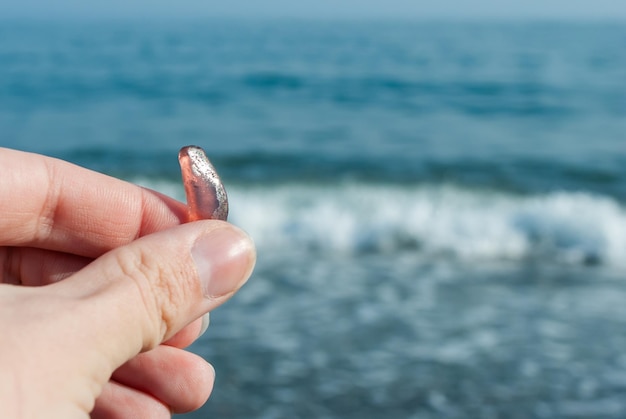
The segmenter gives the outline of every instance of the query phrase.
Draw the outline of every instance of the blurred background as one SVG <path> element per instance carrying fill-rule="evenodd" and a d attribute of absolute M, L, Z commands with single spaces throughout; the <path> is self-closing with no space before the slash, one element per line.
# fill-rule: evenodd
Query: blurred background
<path fill-rule="evenodd" d="M 299 3 L 291 2 L 112 1 L 97 3 L 32 0 L 0 4 L 0 146 L 45 153 L 184 199 L 177 160 L 177 149 L 190 143 L 204 147 L 223 178 L 231 199 L 231 221 L 249 231 L 258 245 L 259 261 L 252 279 L 237 296 L 213 313 L 211 328 L 191 349 L 213 363 L 217 371 L 216 389 L 204 408 L 184 418 L 626 418 L 626 4 L 622 1 L 571 2 L 563 0 L 522 2 L 477 0 L 471 2 L 394 0 Z"/>

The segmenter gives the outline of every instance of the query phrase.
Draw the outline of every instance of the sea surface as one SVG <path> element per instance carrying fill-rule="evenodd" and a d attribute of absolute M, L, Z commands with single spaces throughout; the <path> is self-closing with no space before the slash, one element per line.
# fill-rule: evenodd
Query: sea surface
<path fill-rule="evenodd" d="M 626 22 L 585 22 L 237 21 L 191 21 L 0 22 L 0 145 L 54 156 L 184 199 L 176 155 L 179 147 L 193 143 L 205 148 L 221 175 L 231 198 L 231 221 L 250 232 L 258 246 L 258 266 L 251 280 L 231 301 L 213 312 L 211 328 L 191 349 L 212 362 L 217 370 L 216 389 L 206 406 L 185 418 L 485 418 L 626 418 Z"/>

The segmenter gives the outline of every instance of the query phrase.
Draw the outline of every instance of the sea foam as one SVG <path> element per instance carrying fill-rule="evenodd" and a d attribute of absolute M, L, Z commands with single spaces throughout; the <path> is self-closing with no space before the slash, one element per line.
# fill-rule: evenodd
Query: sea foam
<path fill-rule="evenodd" d="M 626 266 L 626 209 L 612 198 L 581 192 L 554 192 L 538 195 L 517 195 L 494 191 L 465 189 L 448 185 L 429 185 L 413 186 L 353 184 L 332 185 L 285 184 L 270 186 L 232 186 L 228 189 L 231 209 L 230 221 L 251 233 L 259 248 L 331 252 L 357 255 L 366 253 L 418 252 L 438 257 L 450 257 L 471 260 L 518 260 L 536 258 L 576 264 L 603 264 Z M 182 188 L 168 182 L 142 181 L 146 185 L 183 200 Z"/>

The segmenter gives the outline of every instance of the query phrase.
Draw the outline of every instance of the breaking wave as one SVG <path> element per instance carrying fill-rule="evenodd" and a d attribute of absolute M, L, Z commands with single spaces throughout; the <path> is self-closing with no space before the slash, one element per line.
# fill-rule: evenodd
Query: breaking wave
<path fill-rule="evenodd" d="M 348 184 L 332 185 L 283 184 L 270 187 L 230 186 L 231 221 L 245 229 L 252 235 L 260 249 L 317 251 L 353 254 L 408 252 L 470 260 L 510 260 L 545 259 L 574 264 L 589 264 L 626 265 L 626 209 L 613 198 L 582 192 L 552 192 L 539 195 L 517 195 L 493 191 L 465 189 L 447 185 L 425 185 L 419 186 Z M 139 182 L 183 200 L 182 193 L 178 184 L 164 182 Z"/>

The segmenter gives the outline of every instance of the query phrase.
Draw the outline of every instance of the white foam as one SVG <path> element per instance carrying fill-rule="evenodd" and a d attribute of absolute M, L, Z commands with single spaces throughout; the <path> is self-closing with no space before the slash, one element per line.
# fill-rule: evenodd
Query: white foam
<path fill-rule="evenodd" d="M 248 231 L 255 239 L 259 247 L 281 250 L 298 249 L 352 253 L 411 251 L 469 259 L 520 259 L 532 257 L 546 257 L 569 263 L 596 262 L 626 266 L 626 210 L 612 198 L 583 193 L 557 192 L 543 195 L 521 196 L 485 191 L 477 191 L 448 186 L 380 186 L 357 184 L 342 184 L 327 186 L 286 184 L 269 187 L 244 187 L 230 186 L 228 190 L 231 210 L 230 220 Z M 165 193 L 175 192 L 177 198 L 182 198 L 182 188 L 165 183 L 141 182 Z"/>

